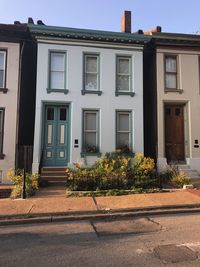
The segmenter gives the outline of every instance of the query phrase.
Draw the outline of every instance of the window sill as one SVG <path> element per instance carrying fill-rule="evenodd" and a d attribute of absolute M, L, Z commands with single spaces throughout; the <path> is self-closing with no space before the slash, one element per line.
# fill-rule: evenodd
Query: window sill
<path fill-rule="evenodd" d="M 5 154 L 0 154 L 0 160 L 3 160 L 5 158 Z"/>
<path fill-rule="evenodd" d="M 3 92 L 4 94 L 7 93 L 8 89 L 6 88 L 0 88 L 0 92 Z"/>
<path fill-rule="evenodd" d="M 116 91 L 115 94 L 115 96 L 123 95 L 127 95 L 133 97 L 135 94 L 135 92 L 120 92 Z"/>
<path fill-rule="evenodd" d="M 47 89 L 47 93 L 53 93 L 51 92 L 56 93 L 61 93 L 68 94 L 69 90 L 67 89 L 55 89 L 47 88 L 46 91 Z"/>
<path fill-rule="evenodd" d="M 92 90 L 81 90 L 81 94 L 83 95 L 88 94 L 97 94 L 98 96 L 102 95 L 102 91 Z"/>
<path fill-rule="evenodd" d="M 182 94 L 183 93 L 183 89 L 165 89 L 165 93 L 166 93 L 172 92 Z"/>
<path fill-rule="evenodd" d="M 101 157 L 102 153 L 100 152 L 81 152 L 81 157 L 83 158 L 87 156 L 94 156 Z"/>

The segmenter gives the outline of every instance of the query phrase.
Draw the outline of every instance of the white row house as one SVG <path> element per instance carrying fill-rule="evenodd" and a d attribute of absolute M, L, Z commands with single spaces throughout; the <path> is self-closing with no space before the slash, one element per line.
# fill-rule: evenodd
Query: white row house
<path fill-rule="evenodd" d="M 87 165 L 93 163 L 103 154 L 117 150 L 140 152 L 144 152 L 143 127 L 143 47 L 150 37 L 139 34 L 128 33 L 126 28 L 120 33 L 112 32 L 77 29 L 29 24 L 31 33 L 37 41 L 37 70 L 36 103 L 33 163 L 32 171 L 37 173 L 41 166 L 45 167 L 71 166 L 75 163 L 80 162 Z"/>

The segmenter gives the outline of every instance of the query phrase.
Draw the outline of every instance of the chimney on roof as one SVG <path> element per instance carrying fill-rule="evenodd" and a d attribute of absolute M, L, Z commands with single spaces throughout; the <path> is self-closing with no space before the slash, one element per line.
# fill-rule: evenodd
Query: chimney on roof
<path fill-rule="evenodd" d="M 20 21 L 14 21 L 15 26 L 16 25 L 20 25 L 21 24 Z"/>
<path fill-rule="evenodd" d="M 37 20 L 37 25 L 45 25 L 42 20 Z"/>
<path fill-rule="evenodd" d="M 30 24 L 34 24 L 34 22 L 32 18 L 30 16 L 28 19 L 28 23 Z"/>
<path fill-rule="evenodd" d="M 139 29 L 137 32 L 137 34 L 143 34 L 143 30 Z"/>
<path fill-rule="evenodd" d="M 156 26 L 156 28 L 149 30 L 146 32 L 143 33 L 146 35 L 152 35 L 152 33 L 158 33 L 162 32 L 162 30 L 161 26 Z"/>
<path fill-rule="evenodd" d="M 162 32 L 162 27 L 161 26 L 157 26 L 156 29 L 157 32 Z"/>
<path fill-rule="evenodd" d="M 122 16 L 121 23 L 121 31 L 127 33 L 131 33 L 131 11 L 124 11 L 124 15 Z"/>

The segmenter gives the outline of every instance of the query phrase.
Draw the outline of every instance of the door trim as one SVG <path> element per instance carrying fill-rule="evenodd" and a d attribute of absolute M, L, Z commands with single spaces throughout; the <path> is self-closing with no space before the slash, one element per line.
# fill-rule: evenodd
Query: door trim
<path fill-rule="evenodd" d="M 50 105 L 51 106 L 64 106 L 68 107 L 68 113 L 69 123 L 68 121 L 69 126 L 67 132 L 67 139 L 68 147 L 67 154 L 68 162 L 65 164 L 68 165 L 71 161 L 71 156 L 70 158 L 71 152 L 71 102 L 64 102 L 46 101 L 42 101 L 42 107 L 41 130 L 41 136 L 40 141 L 41 139 L 41 145 L 40 162 L 41 168 L 43 165 L 43 152 L 44 148 L 45 130 L 45 113 L 46 107 Z M 53 166 L 48 166 L 51 167 L 55 167 Z M 58 166 L 58 167 L 62 167 L 62 166 Z M 63 166 L 63 167 L 67 167 L 65 166 Z"/>
<path fill-rule="evenodd" d="M 182 102 L 178 102 L 172 101 L 174 102 L 164 102 L 164 111 L 163 115 L 164 119 L 163 121 L 164 133 L 164 154 L 167 161 L 167 162 L 171 162 L 177 164 L 185 164 L 186 158 L 186 153 L 187 155 L 186 148 L 186 134 L 187 136 L 186 127 L 186 123 L 187 115 L 185 118 L 186 112 L 186 104 L 188 103 Z M 166 119 L 165 108 L 168 106 L 178 106 L 182 107 L 183 115 L 183 150 L 184 148 L 183 156 L 183 160 L 170 160 L 167 158 L 166 151 Z"/>

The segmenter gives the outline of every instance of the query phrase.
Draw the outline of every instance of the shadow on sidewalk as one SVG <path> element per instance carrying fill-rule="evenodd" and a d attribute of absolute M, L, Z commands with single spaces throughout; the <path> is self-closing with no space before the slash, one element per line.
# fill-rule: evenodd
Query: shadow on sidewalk
<path fill-rule="evenodd" d="M 50 198 L 52 197 L 66 198 L 66 190 L 65 183 L 64 183 L 58 182 L 60 183 L 49 183 L 49 185 L 45 187 L 39 187 L 39 189 L 36 193 L 32 198 Z"/>

